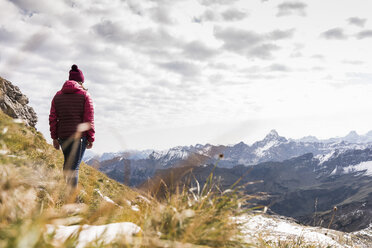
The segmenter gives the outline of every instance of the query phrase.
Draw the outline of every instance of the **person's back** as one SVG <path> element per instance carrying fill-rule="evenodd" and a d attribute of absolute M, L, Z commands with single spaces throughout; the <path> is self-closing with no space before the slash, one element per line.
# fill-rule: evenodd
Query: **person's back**
<path fill-rule="evenodd" d="M 95 130 L 94 129 L 94 115 L 92 99 L 89 94 L 82 85 L 84 81 L 84 77 L 82 73 L 75 64 L 73 65 L 69 73 L 69 80 L 65 82 L 61 90 L 57 92 L 52 101 L 49 118 L 50 130 L 53 141 L 53 145 L 57 150 L 61 145 L 65 160 L 63 168 L 67 181 L 72 186 L 77 187 L 79 165 L 80 165 L 85 149 L 89 149 L 93 146 Z M 88 128 L 81 133 L 77 128 L 83 123 L 87 123 Z"/>
<path fill-rule="evenodd" d="M 66 139 L 70 137 L 75 134 L 77 127 L 80 123 L 88 122 L 92 122 L 91 115 L 92 117 L 90 106 L 92 106 L 91 99 L 87 93 L 80 84 L 73 80 L 69 80 L 64 83 L 62 90 L 58 91 L 53 100 L 54 107 L 56 111 L 56 115 L 58 116 L 57 129 L 56 131 L 52 130 L 56 133 L 58 139 Z M 92 132 L 91 130 L 88 140 L 92 142 L 95 140 L 92 137 Z"/>

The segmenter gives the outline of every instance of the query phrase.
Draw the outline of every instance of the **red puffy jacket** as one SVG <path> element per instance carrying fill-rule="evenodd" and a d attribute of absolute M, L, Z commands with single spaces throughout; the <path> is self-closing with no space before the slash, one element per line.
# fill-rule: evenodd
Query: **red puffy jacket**
<path fill-rule="evenodd" d="M 50 131 L 52 139 L 58 139 L 56 138 L 65 139 L 71 137 L 77 130 L 78 124 L 88 122 L 91 124 L 91 129 L 85 132 L 82 136 L 86 136 L 89 142 L 94 142 L 95 137 L 94 136 L 95 132 L 94 127 L 94 114 L 93 103 L 90 94 L 85 90 L 84 90 L 80 84 L 72 80 L 67 80 L 64 84 L 61 90 L 57 92 L 52 101 L 49 119 Z"/>

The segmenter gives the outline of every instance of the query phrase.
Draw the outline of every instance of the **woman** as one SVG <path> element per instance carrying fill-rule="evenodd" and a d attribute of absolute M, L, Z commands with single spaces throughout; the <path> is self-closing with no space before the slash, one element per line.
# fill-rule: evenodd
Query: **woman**
<path fill-rule="evenodd" d="M 69 79 L 64 84 L 61 90 L 57 92 L 52 101 L 49 119 L 50 131 L 55 149 L 59 150 L 60 145 L 64 155 L 64 160 L 63 171 L 68 184 L 73 188 L 77 188 L 79 167 L 86 148 L 89 149 L 93 147 L 93 143 L 95 139 L 94 120 L 94 114 L 93 105 L 91 97 L 87 91 L 83 86 L 84 78 L 82 71 L 78 69 L 78 66 L 74 64 L 69 72 Z"/>

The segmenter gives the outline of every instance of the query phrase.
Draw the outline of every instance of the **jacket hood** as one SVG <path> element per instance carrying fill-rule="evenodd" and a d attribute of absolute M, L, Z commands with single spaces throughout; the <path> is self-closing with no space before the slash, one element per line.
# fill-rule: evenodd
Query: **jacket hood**
<path fill-rule="evenodd" d="M 63 86 L 61 91 L 64 93 L 74 93 L 78 91 L 83 90 L 82 86 L 78 83 L 77 82 L 72 80 L 69 80 L 65 82 Z"/>

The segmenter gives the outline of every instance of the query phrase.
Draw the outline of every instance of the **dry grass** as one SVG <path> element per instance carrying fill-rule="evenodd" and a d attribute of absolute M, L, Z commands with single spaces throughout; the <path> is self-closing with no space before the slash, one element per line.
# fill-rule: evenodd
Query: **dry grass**
<path fill-rule="evenodd" d="M 247 247 L 247 244 L 237 238 L 239 235 L 239 227 L 237 223 L 232 220 L 233 217 L 243 213 L 241 207 L 244 203 L 244 197 L 233 191 L 220 192 L 217 186 L 211 182 L 207 182 L 202 189 L 198 188 L 188 189 L 186 186 L 173 193 L 169 193 L 162 203 L 153 204 L 147 211 L 144 226 L 144 232 L 153 235 L 159 235 L 162 239 L 173 240 L 201 245 L 206 245 L 212 247 Z"/>
<path fill-rule="evenodd" d="M 242 243 L 234 238 L 238 232 L 238 226 L 229 218 L 240 212 L 240 202 L 237 195 L 218 191 L 215 185 L 207 184 L 204 190 L 196 192 L 189 191 L 185 188 L 160 200 L 147 196 L 148 200 L 139 193 L 109 178 L 95 169 L 85 165 L 81 166 L 78 191 L 72 192 L 65 184 L 62 172 L 63 155 L 48 144 L 40 133 L 33 129 L 15 122 L 10 118 L 0 112 L 0 147 L 2 151 L 0 155 L 0 186 L 1 190 L 0 201 L 0 247 L 18 247 L 27 243 L 27 247 L 52 247 L 53 238 L 45 234 L 45 224 L 93 224 L 97 225 L 118 222 L 132 222 L 140 226 L 143 231 L 137 241 L 136 247 L 152 247 L 155 243 L 162 244 L 166 242 L 180 242 L 193 244 L 207 245 L 213 247 L 243 247 Z M 74 247 L 78 237 L 74 236 L 65 241 L 62 247 Z M 116 246 L 123 247 L 123 240 L 108 245 L 100 244 L 96 247 Z M 109 203 L 102 198 L 97 190 L 102 194 L 111 198 L 116 204 Z M 71 206 L 85 206 L 79 211 L 66 211 Z M 133 209 L 133 205 L 140 210 Z M 76 205 L 77 200 L 80 204 Z"/>

